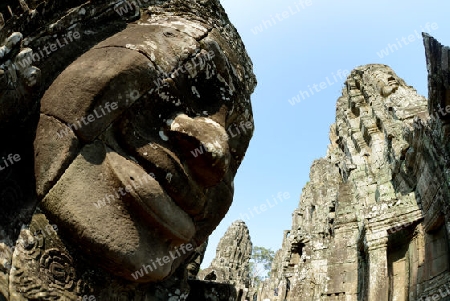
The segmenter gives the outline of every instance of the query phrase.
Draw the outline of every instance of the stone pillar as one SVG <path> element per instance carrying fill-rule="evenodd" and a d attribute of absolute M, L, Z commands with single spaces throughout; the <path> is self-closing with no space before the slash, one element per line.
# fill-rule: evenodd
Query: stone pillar
<path fill-rule="evenodd" d="M 387 254 L 387 244 L 388 240 L 386 231 L 380 231 L 367 236 L 367 242 L 366 242 L 368 254 L 369 277 L 368 286 L 368 301 L 388 301 L 389 281 L 388 269 Z"/>

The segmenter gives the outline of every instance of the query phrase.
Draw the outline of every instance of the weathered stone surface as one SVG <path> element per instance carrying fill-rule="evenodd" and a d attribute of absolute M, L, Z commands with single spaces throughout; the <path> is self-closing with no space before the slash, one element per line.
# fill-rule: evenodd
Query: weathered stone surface
<path fill-rule="evenodd" d="M 237 295 L 235 286 L 231 284 L 210 282 L 195 280 L 189 280 L 188 282 L 191 288 L 191 292 L 187 300 L 188 301 L 230 301 L 237 300 Z"/>
<path fill-rule="evenodd" d="M 446 106 L 450 104 L 450 73 L 449 60 L 450 50 L 448 47 L 444 47 L 436 40 L 424 32 L 424 42 L 426 53 L 428 76 L 428 91 L 429 95 L 428 102 L 429 114 L 435 114 L 435 112 L 439 112 L 438 116 L 442 121 L 446 126 L 450 117 L 446 115 L 449 113 L 445 111 Z M 440 108 L 444 109 L 444 113 L 440 112 Z"/>
<path fill-rule="evenodd" d="M 238 220 L 231 225 L 219 242 L 216 251 L 216 255 L 209 267 L 201 271 L 198 275 L 198 279 L 203 280 L 211 280 L 220 283 L 225 283 L 234 285 L 238 294 L 238 301 L 245 300 L 248 296 L 250 282 L 249 271 L 249 261 L 251 257 L 252 249 L 252 244 L 249 231 L 244 221 Z M 227 299 L 218 299 L 221 300 L 229 300 Z"/>
<path fill-rule="evenodd" d="M 258 300 L 358 300 L 377 301 L 400 300 L 445 300 L 449 298 L 447 288 L 450 282 L 449 247 L 450 216 L 448 203 L 449 197 L 449 136 L 446 128 L 447 112 L 441 109 L 450 104 L 446 94 L 449 90 L 449 73 L 448 48 L 442 46 L 431 37 L 424 35 L 429 75 L 429 101 L 419 95 L 388 67 L 384 65 L 367 65 L 354 69 L 347 79 L 342 95 L 337 102 L 336 121 L 330 128 L 330 145 L 325 157 L 314 162 L 311 168 L 310 180 L 303 189 L 298 209 L 294 210 L 292 230 L 284 232 L 283 248 L 278 251 L 272 268 L 271 279 L 265 283 Z"/>
<path fill-rule="evenodd" d="M 238 34 L 218 1 L 137 1 L 75 1 L 9 0 L 0 7 L 0 74 L 0 138 L 12 142 L 0 145 L 0 156 L 20 154 L 20 160 L 0 175 L 0 300 L 80 300 L 92 296 L 99 300 L 185 300 L 189 293 L 188 270 L 194 278 L 205 246 L 200 247 L 225 215 L 232 201 L 234 176 L 243 158 L 253 131 L 253 123 L 250 96 L 256 84 L 251 62 Z M 227 129 L 242 122 L 252 126 L 240 135 L 228 138 Z M 55 224 L 59 230 L 37 240 L 33 230 Z"/>
<path fill-rule="evenodd" d="M 198 272 L 199 274 L 201 264 L 205 255 L 206 250 L 208 245 L 208 240 L 207 240 L 200 246 L 196 248 L 191 257 L 187 265 L 188 278 L 191 280 L 195 280 L 197 278 Z"/>

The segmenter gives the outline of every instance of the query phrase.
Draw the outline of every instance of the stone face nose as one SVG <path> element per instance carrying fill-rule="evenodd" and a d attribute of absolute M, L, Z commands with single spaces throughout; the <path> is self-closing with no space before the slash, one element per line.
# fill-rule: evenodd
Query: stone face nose
<path fill-rule="evenodd" d="M 383 87 L 382 94 L 387 96 L 397 91 L 399 87 L 399 84 L 395 78 L 391 76 L 391 77 L 388 78 L 388 83 L 387 85 Z"/>
<path fill-rule="evenodd" d="M 192 118 L 184 114 L 179 114 L 170 124 L 169 136 L 176 137 L 174 140 L 178 151 L 182 156 L 192 175 L 199 183 L 202 187 L 209 187 L 218 183 L 227 171 L 230 161 L 230 153 L 228 143 L 228 136 L 224 128 L 218 123 L 209 118 L 200 117 Z"/>

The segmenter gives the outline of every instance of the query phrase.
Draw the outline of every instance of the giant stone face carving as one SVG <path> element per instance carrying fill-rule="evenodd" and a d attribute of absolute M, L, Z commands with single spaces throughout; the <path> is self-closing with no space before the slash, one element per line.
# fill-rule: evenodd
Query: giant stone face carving
<path fill-rule="evenodd" d="M 166 26 L 144 19 L 102 42 L 84 54 L 63 71 L 45 93 L 41 103 L 41 114 L 35 144 L 37 189 L 42 208 L 59 224 L 75 233 L 70 237 L 107 269 L 116 274 L 129 279 L 133 272 L 167 255 L 181 244 L 199 244 L 211 233 L 231 204 L 233 190 L 232 181 L 238 165 L 251 135 L 251 130 L 238 137 L 230 139 L 227 135 L 227 128 L 238 122 L 252 122 L 248 99 L 242 99 L 235 87 L 239 71 L 230 62 L 221 46 L 227 43 L 215 30 L 208 34 L 208 27 L 188 24 L 179 25 L 179 18 L 173 18 Z M 162 280 L 173 268 L 171 263 L 158 264 L 156 268 L 138 281 Z M 195 148 L 201 148 L 205 153 L 196 155 Z"/>
<path fill-rule="evenodd" d="M 220 6 L 216 1 L 201 1 L 184 4 L 180 1 L 169 1 L 162 6 L 150 6 L 137 21 L 85 51 L 60 71 L 59 75 L 47 85 L 40 102 L 40 114 L 34 144 L 36 189 L 40 208 L 51 223 L 57 224 L 61 236 L 78 252 L 113 275 L 135 282 L 153 282 L 167 278 L 195 247 L 203 243 L 222 219 L 232 202 L 234 177 L 253 133 L 253 123 L 250 99 L 255 83 L 248 57 L 235 51 L 244 49 L 236 33 L 213 8 Z M 40 70 L 36 69 L 35 84 L 40 82 Z M 229 135 L 230 129 L 241 128 L 238 134 Z M 146 272 L 138 277 L 134 273 L 144 267 Z M 188 10 L 200 6 L 209 8 L 202 10 Z"/>

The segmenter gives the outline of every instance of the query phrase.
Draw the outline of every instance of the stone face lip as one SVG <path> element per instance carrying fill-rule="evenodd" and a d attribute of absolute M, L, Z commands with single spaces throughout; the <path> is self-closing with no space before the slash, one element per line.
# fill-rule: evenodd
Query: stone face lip
<path fill-rule="evenodd" d="M 386 65 L 364 65 L 353 70 L 346 80 L 342 95 L 337 102 L 336 121 L 330 128 L 330 143 L 326 157 L 315 161 L 311 167 L 310 180 L 302 190 L 299 206 L 293 213 L 292 229 L 284 233 L 283 246 L 276 254 L 271 273 L 271 278 L 264 285 L 259 298 L 274 300 L 424 300 L 444 296 L 450 279 L 448 238 L 449 234 L 446 225 L 448 218 L 447 202 L 450 197 L 448 172 L 450 155 L 447 112 L 438 110 L 449 104 L 446 94 L 449 90 L 449 47 L 443 47 L 431 37 L 425 34 L 424 38 L 429 76 L 429 99 L 420 96 Z M 278 296 L 274 298 L 274 287 L 278 292 Z"/>
<path fill-rule="evenodd" d="M 163 231 L 170 232 L 171 236 L 184 242 L 190 241 L 195 233 L 195 226 L 189 215 L 179 208 L 164 191 L 155 179 L 147 174 L 144 170 L 137 165 L 126 160 L 113 151 L 109 150 L 106 156 L 110 165 L 116 176 L 125 187 L 135 187 L 138 185 L 134 179 L 139 179 L 139 184 L 144 183 L 139 190 L 130 189 L 129 192 L 133 200 L 137 201 L 139 207 L 144 209 L 154 226 L 163 228 Z"/>

